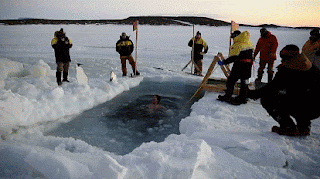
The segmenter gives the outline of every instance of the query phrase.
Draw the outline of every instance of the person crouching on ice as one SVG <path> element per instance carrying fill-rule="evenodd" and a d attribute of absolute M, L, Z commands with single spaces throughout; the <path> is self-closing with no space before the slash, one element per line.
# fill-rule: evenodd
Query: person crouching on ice
<path fill-rule="evenodd" d="M 225 95 L 219 95 L 218 100 L 227 102 L 234 105 L 238 105 L 247 103 L 247 96 L 248 86 L 247 81 L 251 76 L 251 72 L 253 61 L 253 45 L 250 39 L 250 33 L 247 31 L 241 32 L 237 30 L 232 33 L 231 38 L 233 38 L 234 42 L 230 49 L 229 56 L 226 60 L 220 61 L 217 63 L 220 65 L 228 64 L 234 62 L 230 75 L 227 80 L 226 87 L 227 87 Z M 232 97 L 233 92 L 235 83 L 240 79 L 241 83 L 240 93 L 237 97 L 233 98 Z"/>
<path fill-rule="evenodd" d="M 133 43 L 126 34 L 126 33 L 123 32 L 120 37 L 116 44 L 116 50 L 120 55 L 121 62 L 122 66 L 122 70 L 123 76 L 127 76 L 126 60 L 128 60 L 130 65 L 132 66 L 132 68 L 134 75 L 140 75 L 140 74 L 136 69 L 136 63 L 134 59 L 131 55 L 134 49 L 134 47 Z"/>
<path fill-rule="evenodd" d="M 303 53 L 299 54 L 299 48 L 295 45 L 286 45 L 280 52 L 280 56 L 282 59 L 281 64 L 277 67 L 278 70 L 273 80 L 265 86 L 257 90 L 249 91 L 249 97 L 253 99 L 261 98 L 261 104 L 275 121 L 279 123 L 280 126 L 273 126 L 272 131 L 281 135 L 296 136 L 305 136 L 310 135 L 311 125 L 311 120 L 319 117 L 320 115 L 319 105 L 318 104 L 320 100 L 320 70 L 314 65 L 310 61 Z M 295 119 L 296 123 L 294 123 L 293 118 Z"/>

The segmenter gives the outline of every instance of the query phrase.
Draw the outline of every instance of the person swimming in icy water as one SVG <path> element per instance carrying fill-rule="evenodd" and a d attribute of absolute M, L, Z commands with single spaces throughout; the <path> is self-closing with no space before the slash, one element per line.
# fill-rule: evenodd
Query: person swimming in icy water
<path fill-rule="evenodd" d="M 152 103 L 147 106 L 147 111 L 148 109 L 149 114 L 164 113 L 166 109 L 165 107 L 160 104 L 159 105 L 161 98 L 159 95 L 154 95 L 152 99 Z"/>

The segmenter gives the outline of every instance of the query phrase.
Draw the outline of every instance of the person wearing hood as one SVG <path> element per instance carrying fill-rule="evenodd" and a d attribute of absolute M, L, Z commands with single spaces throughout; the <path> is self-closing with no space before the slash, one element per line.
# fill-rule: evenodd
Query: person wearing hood
<path fill-rule="evenodd" d="M 123 32 L 120 37 L 116 44 L 116 50 L 120 55 L 123 76 L 127 76 L 126 60 L 128 60 L 130 65 L 131 65 L 133 72 L 134 75 L 140 75 L 136 68 L 136 63 L 134 59 L 131 55 L 134 49 L 134 47 L 133 43 L 130 39 L 129 36 L 127 36 L 125 32 Z"/>
<path fill-rule="evenodd" d="M 311 125 L 311 120 L 318 118 L 320 115 L 319 105 L 318 104 L 320 100 L 320 69 L 313 65 L 303 53 L 299 54 L 299 48 L 295 45 L 286 45 L 281 51 L 280 56 L 282 59 L 281 64 L 277 67 L 278 70 L 273 80 L 265 86 L 257 90 L 253 90 L 249 92 L 248 96 L 253 99 L 257 99 L 261 98 L 261 104 L 275 121 L 278 122 L 280 126 L 273 126 L 271 130 L 281 135 L 296 136 L 305 136 L 310 135 Z M 296 123 L 292 120 L 295 119 Z"/>
<path fill-rule="evenodd" d="M 320 68 L 320 31 L 319 33 L 320 29 L 319 28 L 315 28 L 310 31 L 310 36 L 308 40 L 305 43 L 302 48 L 302 52 L 306 55 L 311 62 L 319 68 Z"/>
<path fill-rule="evenodd" d="M 267 69 L 268 77 L 268 84 L 273 78 L 274 71 L 273 70 L 274 62 L 276 59 L 276 53 L 278 46 L 278 41 L 275 35 L 274 35 L 265 28 L 261 28 L 263 29 L 260 29 L 260 34 L 261 36 L 257 42 L 253 57 L 255 60 L 255 58 L 260 51 L 260 60 L 259 64 L 258 75 L 256 81 L 257 82 L 261 82 L 266 65 L 268 65 Z"/>
<path fill-rule="evenodd" d="M 193 59 L 195 63 L 199 69 L 199 71 L 195 66 L 194 73 L 195 75 L 202 76 L 202 65 L 203 55 L 207 53 L 208 51 L 208 46 L 206 42 L 205 42 L 201 36 L 201 34 L 199 31 L 195 34 L 197 35 L 189 41 L 188 45 L 189 47 L 193 47 Z"/>
<path fill-rule="evenodd" d="M 223 65 L 231 63 L 234 63 L 226 84 L 227 89 L 225 95 L 219 95 L 217 100 L 228 102 L 235 105 L 245 104 L 247 102 L 248 80 L 251 76 L 251 72 L 253 61 L 253 47 L 252 43 L 250 39 L 250 33 L 247 31 L 241 32 L 237 30 L 230 35 L 234 42 L 230 49 L 229 56 L 227 59 L 218 62 L 219 65 Z M 238 96 L 232 99 L 232 96 L 234 89 L 235 84 L 240 78 L 241 84 L 240 92 Z"/>
<path fill-rule="evenodd" d="M 69 52 L 71 50 L 68 50 L 72 47 L 72 43 L 71 41 L 66 35 L 62 28 L 61 27 L 60 31 L 56 31 L 54 34 L 54 38 L 51 41 L 51 45 L 53 48 L 55 52 L 56 61 L 57 67 L 56 75 L 57 83 L 59 86 L 63 83 L 61 82 L 69 82 L 68 77 L 68 73 L 69 67 L 71 60 Z M 61 74 L 63 71 L 63 81 L 61 81 Z"/>

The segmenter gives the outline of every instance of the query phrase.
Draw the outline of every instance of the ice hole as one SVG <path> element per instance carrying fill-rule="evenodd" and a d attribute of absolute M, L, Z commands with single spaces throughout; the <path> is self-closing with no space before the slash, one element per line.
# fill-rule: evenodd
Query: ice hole
<path fill-rule="evenodd" d="M 119 155 L 123 155 L 128 154 L 143 143 L 152 141 L 161 142 L 170 134 L 179 134 L 179 122 L 190 114 L 191 110 L 190 107 L 196 99 L 192 99 L 188 104 L 188 102 L 198 88 L 198 84 L 183 82 L 157 82 L 148 80 L 144 80 L 136 87 L 122 93 L 113 99 L 84 112 L 69 122 L 60 124 L 59 126 L 44 135 L 49 135 L 63 137 L 70 137 L 82 140 L 89 144 Z M 151 103 L 152 98 L 155 93 L 161 96 L 160 104 L 166 108 L 165 113 L 157 115 L 151 115 L 147 113 L 146 106 Z"/>

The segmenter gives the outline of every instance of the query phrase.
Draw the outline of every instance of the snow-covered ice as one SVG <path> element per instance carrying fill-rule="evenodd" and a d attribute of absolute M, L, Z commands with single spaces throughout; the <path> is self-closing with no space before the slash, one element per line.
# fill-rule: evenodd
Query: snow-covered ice
<path fill-rule="evenodd" d="M 207 91 L 203 97 L 192 105 L 190 115 L 182 119 L 179 125 L 180 134 L 171 134 L 162 142 L 152 142 L 144 143 L 127 155 L 118 155 L 88 144 L 84 140 L 43 135 L 46 131 L 56 128 L 59 124 L 71 121 L 85 111 L 109 101 L 123 92 L 137 86 L 145 79 L 158 82 L 193 83 L 199 85 L 202 78 L 184 74 L 181 70 L 190 58 L 190 48 L 186 45 L 192 36 L 192 27 L 172 26 L 152 26 L 144 25 L 139 27 L 138 58 L 138 68 L 142 76 L 136 78 L 122 77 L 119 57 L 115 50 L 115 44 L 122 32 L 127 32 L 135 41 L 135 34 L 132 30 L 132 26 L 123 25 L 43 25 L 10 26 L 0 25 L 0 135 L 0 178 L 120 178 L 126 179 L 139 178 L 191 179 L 234 178 L 320 178 L 320 119 L 312 120 L 311 137 L 296 137 L 280 136 L 270 132 L 271 127 L 277 124 L 260 105 L 259 101 L 249 101 L 246 105 L 232 106 L 215 100 L 219 94 Z M 55 78 L 55 59 L 50 43 L 53 33 L 62 27 L 74 44 L 70 51 L 72 60 L 70 71 L 70 83 L 64 83 L 61 87 L 57 86 Z M 209 46 L 209 51 L 204 60 L 204 73 L 214 57 L 219 51 L 227 55 L 229 40 L 229 27 L 196 26 Z M 286 44 L 296 44 L 301 48 L 310 35 L 308 30 L 278 28 L 269 30 L 278 37 L 279 43 L 278 53 Z M 248 30 L 251 34 L 251 40 L 255 44 L 259 37 L 259 28 L 240 27 L 240 30 Z M 212 76 L 222 77 L 223 73 L 216 68 Z M 110 81 L 110 71 L 116 72 L 117 80 Z M 83 64 L 80 69 L 76 66 L 77 62 Z M 131 71 L 130 64 L 127 70 Z M 166 69 L 160 70 L 153 67 Z"/>

